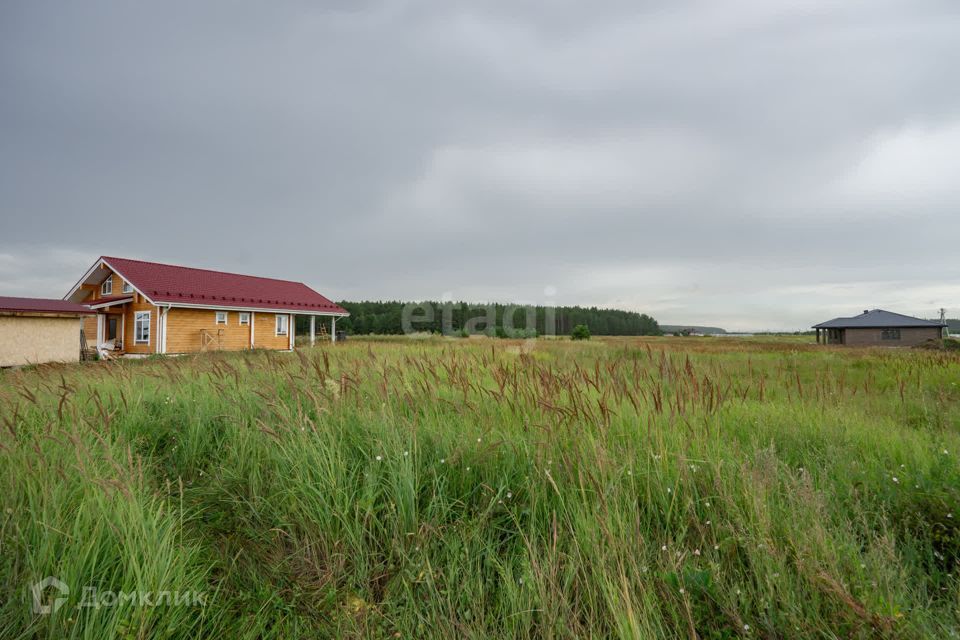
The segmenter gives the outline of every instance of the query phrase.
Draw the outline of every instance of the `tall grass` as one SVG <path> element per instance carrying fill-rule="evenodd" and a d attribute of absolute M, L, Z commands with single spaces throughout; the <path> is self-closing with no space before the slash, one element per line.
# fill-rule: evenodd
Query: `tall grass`
<path fill-rule="evenodd" d="M 960 467 L 960 357 L 937 352 L 818 349 L 792 342 L 614 339 L 585 343 L 433 340 L 358 342 L 285 354 L 260 352 L 39 368 L 0 374 L 0 589 L 0 637 L 64 638 L 515 637 L 521 638 L 950 637 L 960 631 Z M 118 592 L 203 592 L 203 603 L 81 607 L 84 586 Z M 50 616 L 32 613 L 29 585 L 54 575 L 71 587 L 68 603 Z"/>

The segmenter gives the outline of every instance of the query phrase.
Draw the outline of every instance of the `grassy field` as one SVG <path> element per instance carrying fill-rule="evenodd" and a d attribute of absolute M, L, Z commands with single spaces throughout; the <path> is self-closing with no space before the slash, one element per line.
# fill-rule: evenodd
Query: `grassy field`
<path fill-rule="evenodd" d="M 352 341 L 288 354 L 258 352 L 49 367 L 0 373 L 0 638 L 297 638 L 302 637 L 517 638 L 949 638 L 960 631 L 960 357 L 938 351 L 821 349 L 797 340 L 660 338 L 522 342 L 441 339 Z M 49 575 L 71 588 L 66 603 L 51 615 L 34 614 L 29 587 Z"/>

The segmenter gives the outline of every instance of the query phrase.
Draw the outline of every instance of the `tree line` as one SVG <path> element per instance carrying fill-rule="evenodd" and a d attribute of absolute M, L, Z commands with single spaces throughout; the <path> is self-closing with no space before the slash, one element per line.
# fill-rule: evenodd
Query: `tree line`
<path fill-rule="evenodd" d="M 475 304 L 463 302 L 435 302 L 407 303 L 400 301 L 342 301 L 338 303 L 350 313 L 350 317 L 338 320 L 336 329 L 345 331 L 349 334 L 403 334 L 407 323 L 407 330 L 448 334 L 484 334 L 515 337 L 528 337 L 547 334 L 569 335 L 576 325 L 586 325 L 593 335 L 663 335 L 656 319 L 646 314 L 628 311 L 593 307 L 565 306 L 554 307 L 495 304 Z"/>

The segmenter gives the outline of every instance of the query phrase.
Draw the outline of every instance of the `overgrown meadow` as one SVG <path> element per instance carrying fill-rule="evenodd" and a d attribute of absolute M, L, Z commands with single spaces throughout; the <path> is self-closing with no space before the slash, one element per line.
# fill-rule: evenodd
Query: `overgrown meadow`
<path fill-rule="evenodd" d="M 849 350 L 761 340 L 629 338 L 581 342 L 432 339 L 359 341 L 286 353 L 253 352 L 58 366 L 0 373 L 0 637 L 7 638 L 392 638 L 949 638 L 960 634 L 960 356 L 921 350 Z M 34 613 L 30 585 L 51 575 L 71 589 L 52 615 Z M 40 595 L 47 605 L 59 594 L 49 588 Z M 203 593 L 199 602 L 177 596 Z"/>

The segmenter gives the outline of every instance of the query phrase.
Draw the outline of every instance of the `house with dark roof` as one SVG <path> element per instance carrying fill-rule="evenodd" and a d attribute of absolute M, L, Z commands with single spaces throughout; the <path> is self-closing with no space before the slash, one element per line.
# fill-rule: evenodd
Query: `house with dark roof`
<path fill-rule="evenodd" d="M 294 346 L 294 320 L 296 316 L 309 316 L 311 343 L 316 341 L 318 318 L 330 321 L 330 339 L 336 337 L 336 320 L 349 315 L 344 309 L 301 282 L 244 275 L 122 258 L 104 256 L 98 259 L 65 296 L 66 301 L 83 304 L 96 314 L 83 322 L 85 342 L 96 344 L 99 349 L 121 354 L 188 353 L 210 350 L 232 350 L 253 349 L 292 350 Z"/>
<path fill-rule="evenodd" d="M 834 345 L 869 346 L 913 346 L 933 340 L 940 340 L 946 325 L 940 322 L 921 319 L 874 308 L 852 317 L 842 317 L 814 325 L 818 343 Z"/>
<path fill-rule="evenodd" d="M 80 334 L 79 330 L 82 317 L 95 313 L 83 305 L 61 300 L 14 297 L 0 297 L 0 367 L 18 366 L 54 362 L 75 362 L 79 360 L 81 351 Z"/>

